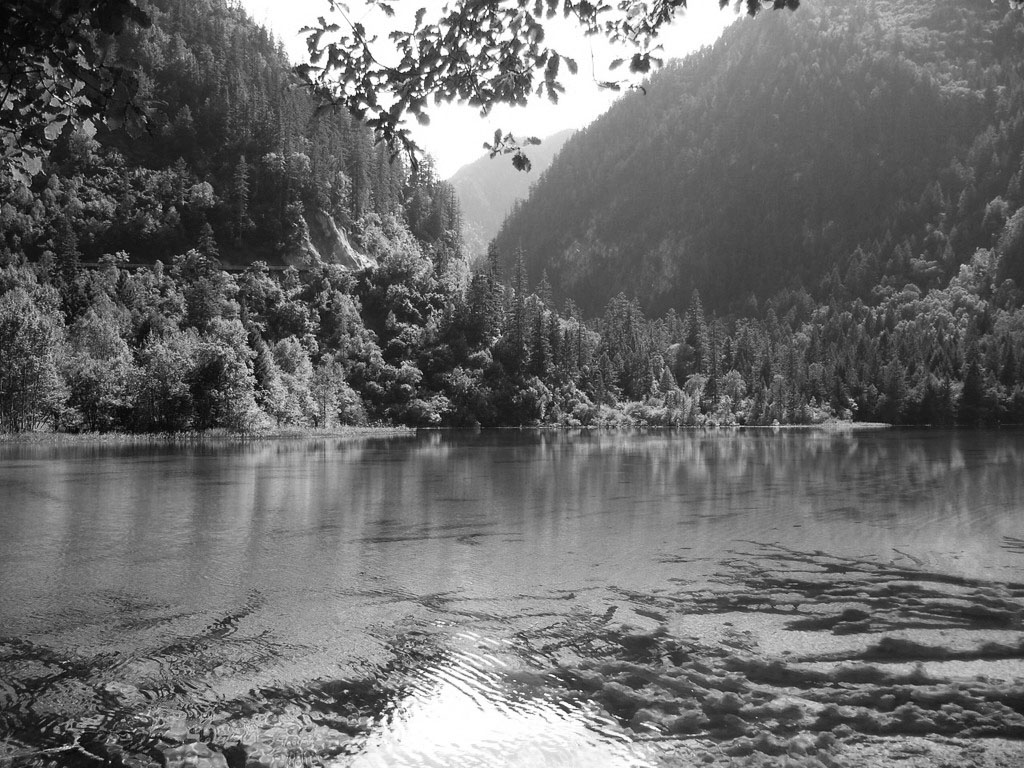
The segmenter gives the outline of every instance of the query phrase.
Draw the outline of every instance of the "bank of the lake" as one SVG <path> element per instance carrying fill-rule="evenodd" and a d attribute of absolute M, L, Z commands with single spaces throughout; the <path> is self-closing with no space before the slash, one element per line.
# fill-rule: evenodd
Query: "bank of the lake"
<path fill-rule="evenodd" d="M 377 437 L 409 435 L 424 431 L 439 431 L 471 432 L 498 430 L 534 431 L 538 430 L 601 431 L 639 430 L 672 431 L 733 430 L 766 431 L 801 430 L 840 432 L 889 429 L 896 425 L 877 422 L 863 422 L 832 420 L 809 424 L 782 424 L 760 425 L 733 424 L 671 425 L 648 424 L 623 418 L 600 425 L 578 426 L 550 424 L 527 427 L 413 427 L 398 425 L 355 425 L 320 429 L 301 427 L 293 427 L 248 431 L 221 429 L 175 432 L 66 432 L 47 430 L 16 432 L 0 432 L 0 443 L 54 445 L 97 444 L 125 445 L 168 444 L 183 444 L 213 441 L 217 442 Z"/>
<path fill-rule="evenodd" d="M 208 442 L 244 442 L 268 440 L 300 440 L 334 438 L 390 437 L 415 434 L 416 429 L 411 427 L 387 425 L 334 427 L 325 429 L 303 428 L 285 428 L 254 431 L 236 431 L 221 429 L 198 431 L 153 433 L 32 431 L 9 433 L 0 433 L 0 444 L 74 445 L 103 444 L 111 445 L 190 444 Z"/>

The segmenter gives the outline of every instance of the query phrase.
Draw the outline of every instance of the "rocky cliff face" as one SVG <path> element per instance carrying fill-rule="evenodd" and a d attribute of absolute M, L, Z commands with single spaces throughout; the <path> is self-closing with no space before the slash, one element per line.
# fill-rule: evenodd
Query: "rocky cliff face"
<path fill-rule="evenodd" d="M 353 269 L 359 269 L 370 266 L 375 263 L 372 258 L 357 251 L 351 243 L 346 232 L 338 226 L 334 220 L 325 212 L 321 210 L 316 210 L 312 218 L 310 230 L 318 251 L 320 260 L 327 263 L 336 264 Z"/>
<path fill-rule="evenodd" d="M 309 236 L 304 239 L 301 247 L 284 256 L 285 263 L 300 269 L 307 268 L 318 263 L 336 264 L 351 270 L 356 270 L 375 265 L 375 260 L 355 249 L 345 231 L 324 210 L 315 210 L 309 218 Z"/>

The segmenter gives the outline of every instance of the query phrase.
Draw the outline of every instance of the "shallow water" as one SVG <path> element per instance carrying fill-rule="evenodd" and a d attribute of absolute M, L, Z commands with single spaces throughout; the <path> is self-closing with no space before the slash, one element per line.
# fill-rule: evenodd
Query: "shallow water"
<path fill-rule="evenodd" d="M 830 559 L 824 572 L 865 574 L 867 581 L 906 579 L 978 589 L 1024 581 L 1024 432 L 863 431 L 835 432 L 758 430 L 742 432 L 573 433 L 569 432 L 426 433 L 405 437 L 159 446 L 0 446 L 0 758 L 23 764 L 147 763 L 176 745 L 202 741 L 225 753 L 230 764 L 329 764 L 339 766 L 647 766 L 664 759 L 658 723 L 645 732 L 634 707 L 619 708 L 610 689 L 577 685 L 579 669 L 609 677 L 609 663 L 655 663 L 632 645 L 666 649 L 667 628 L 697 638 L 722 631 L 722 600 L 794 589 L 773 579 L 751 580 L 756 569 L 801 572 L 813 552 Z M 834 586 L 802 596 L 800 606 L 840 594 Z M 1020 659 L 1010 652 L 1000 657 L 1014 678 Z M 997 629 L 1018 632 L 1012 617 Z M 879 617 L 890 603 L 872 602 Z"/>

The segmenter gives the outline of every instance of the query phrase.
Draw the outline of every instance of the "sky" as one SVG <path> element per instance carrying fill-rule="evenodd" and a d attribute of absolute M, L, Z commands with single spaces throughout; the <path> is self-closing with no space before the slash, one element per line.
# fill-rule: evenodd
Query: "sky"
<path fill-rule="evenodd" d="M 563 79 L 566 90 L 556 105 L 543 98 L 535 98 L 525 107 L 497 106 L 485 119 L 475 109 L 459 104 L 430 106 L 430 126 L 412 125 L 414 138 L 434 158 L 439 177 L 448 178 L 464 165 L 484 155 L 483 143 L 492 139 L 496 128 L 516 135 L 545 137 L 567 128 L 583 128 L 607 109 L 619 94 L 596 86 L 595 79 L 614 79 L 618 73 L 608 73 L 607 64 L 621 55 L 604 40 L 588 39 L 548 23 L 548 43 L 576 59 L 579 64 L 579 74 Z M 319 15 L 329 16 L 329 0 L 241 0 L 254 20 L 270 28 L 283 43 L 294 64 L 306 59 L 305 41 L 298 29 L 314 23 Z M 663 45 L 665 58 L 681 57 L 715 41 L 727 25 L 736 18 L 734 11 L 719 9 L 717 0 L 690 0 L 688 10 L 673 26 L 663 31 L 658 41 Z M 427 0 L 395 0 L 396 18 L 408 17 Z M 358 20 L 360 0 L 350 0 L 349 5 Z M 373 19 L 363 18 L 371 32 Z"/>

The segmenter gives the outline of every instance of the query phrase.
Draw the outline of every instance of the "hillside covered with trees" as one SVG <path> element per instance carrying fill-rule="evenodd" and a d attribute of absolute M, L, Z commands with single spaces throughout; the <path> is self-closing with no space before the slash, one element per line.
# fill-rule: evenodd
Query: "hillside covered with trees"
<path fill-rule="evenodd" d="M 566 299 L 571 280 L 557 259 L 538 260 L 528 232 L 511 248 L 505 237 L 554 188 L 567 204 L 608 189 L 598 177 L 626 160 L 574 165 L 606 126 L 629 117 L 620 107 L 569 143 L 477 270 L 469 270 L 453 188 L 435 178 L 428 159 L 414 169 L 373 141 L 370 128 L 345 113 L 324 110 L 295 82 L 278 45 L 236 6 L 223 0 L 155 0 L 145 6 L 154 23 L 119 36 L 117 53 L 139 73 L 139 89 L 164 115 L 137 139 L 109 129 L 66 129 L 29 183 L 10 172 L 0 180 L 0 429 L 172 431 L 221 427 L 242 430 L 382 422 L 415 425 L 681 425 L 803 423 L 833 418 L 933 424 L 1024 421 L 1024 313 L 1020 288 L 1024 270 L 1024 213 L 1021 209 L 1022 65 L 1006 53 L 1024 38 L 1022 21 L 988 5 L 934 11 L 950 29 L 903 36 L 899 51 L 934 48 L 934 64 L 880 66 L 871 82 L 888 111 L 887 131 L 873 136 L 883 171 L 864 145 L 838 147 L 826 132 L 756 154 L 771 136 L 748 134 L 731 172 L 710 164 L 719 145 L 757 116 L 750 104 L 770 72 L 743 35 L 807 46 L 785 66 L 805 67 L 821 101 L 838 98 L 836 81 L 815 75 L 843 50 L 855 71 L 866 53 L 825 22 L 790 28 L 797 15 L 763 15 L 699 58 L 669 68 L 663 77 L 732 77 L 732 107 L 719 97 L 651 125 L 701 131 L 706 153 L 677 146 L 679 162 L 705 163 L 709 180 L 700 193 L 704 228 L 687 236 L 724 239 L 705 268 L 717 282 L 671 284 L 670 276 L 691 274 L 682 262 L 660 278 L 671 293 L 629 282 L 641 267 L 615 267 L 610 253 L 586 256 L 619 281 Z M 863 209 L 804 233 L 829 269 L 772 259 L 770 233 L 791 245 L 799 206 L 816 200 L 840 216 L 833 194 Z M 655 207 L 647 224 L 615 216 L 646 188 L 623 183 L 620 196 L 592 200 L 590 228 L 597 238 L 606 219 L 641 241 L 657 223 Z M 744 179 L 742 162 L 782 163 L 788 151 L 808 176 L 783 175 L 796 200 Z M 905 80 L 934 108 L 913 141 L 897 130 Z M 876 2 L 872 9 L 849 9 L 878 39 L 887 39 L 873 13 L 921 18 L 922 8 Z M 727 53 L 748 66 L 703 70 L 705 58 Z M 654 147 L 647 133 L 608 144 L 609 148 Z M 647 169 L 647 186 L 682 184 L 675 176 Z M 737 244 L 764 242 L 756 260 L 741 262 Z M 566 186 L 565 168 L 592 174 Z M 732 209 L 722 201 L 727 189 L 746 194 L 738 196 Z M 860 170 L 846 190 L 840 174 Z M 563 228 L 577 221 L 563 208 Z"/>
<path fill-rule="evenodd" d="M 301 87 L 280 47 L 266 30 L 250 21 L 238 4 L 224 0 L 146 0 L 139 5 L 152 21 L 150 27 L 126 26 L 110 52 L 138 81 L 136 100 L 152 107 L 148 129 L 131 135 L 99 123 L 86 130 L 63 129 L 62 141 L 48 154 L 44 178 L 35 177 L 30 190 L 5 180 L 0 247 L 6 255 L 23 254 L 35 262 L 48 250 L 60 261 L 60 232 L 74 236 L 73 255 L 90 264 L 105 254 L 124 251 L 137 263 L 165 262 L 203 241 L 227 264 L 244 266 L 255 261 L 303 266 L 317 259 L 351 265 L 361 262 L 344 235 L 361 216 L 409 212 L 411 228 L 426 242 L 453 250 L 458 244 L 442 240 L 457 215 L 450 188 L 435 180 L 428 162 L 412 175 L 405 163 L 373 140 L 372 132 L 342 110 L 317 111 L 319 103 Z"/>
<path fill-rule="evenodd" d="M 531 281 L 547 272 L 557 297 L 570 297 L 591 313 L 620 291 L 639 297 L 650 312 L 685 306 L 694 288 L 715 311 L 745 311 L 750 295 L 762 302 L 781 289 L 805 288 L 820 301 L 832 294 L 866 297 L 882 277 L 898 289 L 909 281 L 926 290 L 950 279 L 979 247 L 993 246 L 1007 206 L 1016 207 L 1022 148 L 1021 11 L 983 0 L 952 4 L 889 0 L 861 3 L 820 0 L 802 4 L 798 11 L 740 20 L 712 47 L 667 66 L 569 141 L 529 198 L 507 220 L 496 244 L 508 258 L 521 245 Z M 1003 200 L 986 216 L 990 201 Z"/>

